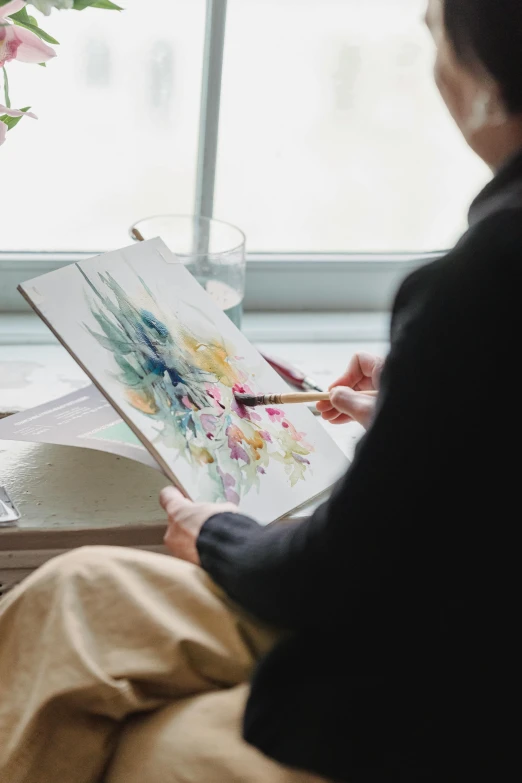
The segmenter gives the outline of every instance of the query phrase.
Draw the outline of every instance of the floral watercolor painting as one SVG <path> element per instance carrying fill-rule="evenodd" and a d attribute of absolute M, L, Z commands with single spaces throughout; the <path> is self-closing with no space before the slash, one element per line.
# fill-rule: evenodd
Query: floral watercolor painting
<path fill-rule="evenodd" d="M 80 269 L 87 285 L 89 307 L 98 327 L 96 331 L 85 323 L 84 327 L 105 350 L 110 351 L 119 369 L 116 377 L 125 389 L 125 396 L 130 405 L 155 422 L 158 440 L 178 453 L 196 469 L 203 469 L 212 477 L 215 490 L 214 500 L 226 500 L 236 503 L 247 493 L 258 488 L 271 462 L 281 462 L 292 487 L 312 470 L 310 458 L 314 447 L 307 443 L 305 433 L 298 431 L 281 408 L 247 409 L 236 402 L 234 393 L 258 392 L 253 376 L 249 374 L 235 348 L 224 340 L 197 334 L 171 314 L 164 313 L 141 277 L 142 292 L 138 299 L 132 300 L 110 273 L 98 273 L 94 280 Z"/>
<path fill-rule="evenodd" d="M 267 524 L 312 501 L 330 488 L 346 470 L 348 460 L 319 421 L 303 405 L 245 408 L 237 404 L 234 393 L 281 393 L 289 388 L 159 237 L 75 263 L 24 283 L 20 290 L 147 450 L 165 475 L 191 499 L 203 501 L 227 500 L 238 504 L 241 511 Z"/>

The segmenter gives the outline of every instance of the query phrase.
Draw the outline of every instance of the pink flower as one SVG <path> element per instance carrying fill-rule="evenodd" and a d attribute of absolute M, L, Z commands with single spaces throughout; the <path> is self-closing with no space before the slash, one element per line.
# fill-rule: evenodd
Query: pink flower
<path fill-rule="evenodd" d="M 274 408 L 266 407 L 265 410 L 268 415 L 270 420 L 274 423 L 278 423 L 282 421 L 285 417 L 285 413 L 278 409 Z"/>
<path fill-rule="evenodd" d="M 25 0 L 12 0 L 5 5 L 0 6 L 0 69 L 5 63 L 14 59 L 28 63 L 42 63 L 56 56 L 56 52 L 44 42 L 34 33 L 25 28 L 10 22 L 7 17 L 25 7 Z"/>
<path fill-rule="evenodd" d="M 208 396 L 215 400 L 216 402 L 220 403 L 222 398 L 221 397 L 221 393 L 218 387 L 208 383 L 204 385 L 207 392 Z"/>
<path fill-rule="evenodd" d="M 244 438 L 243 432 L 235 425 L 229 425 L 226 431 L 226 433 L 228 440 L 228 445 L 230 452 L 230 458 L 236 460 L 243 460 L 246 464 L 250 464 L 250 459 L 242 445 L 241 445 Z"/>
<path fill-rule="evenodd" d="M 36 115 L 31 112 L 24 112 L 17 110 L 10 109 L 1 104 L 0 105 L 0 116 L 6 115 L 9 117 L 19 117 L 28 116 L 37 119 Z M 0 121 L 0 145 L 2 145 L 5 140 L 7 131 L 7 126 L 4 122 Z"/>
<path fill-rule="evenodd" d="M 232 388 L 233 394 L 255 394 L 256 392 L 246 383 L 241 384 L 236 382 Z"/>
<path fill-rule="evenodd" d="M 229 474 L 222 471 L 218 466 L 217 471 L 222 480 L 225 496 L 228 501 L 233 503 L 238 504 L 240 500 L 239 496 L 233 488 L 236 483 L 235 479 Z"/>
<path fill-rule="evenodd" d="M 16 13 L 24 8 L 26 4 L 26 0 L 10 0 L 12 1 L 7 3 L 0 7 L 0 18 L 4 18 L 11 15 L 11 14 Z"/>
<path fill-rule="evenodd" d="M 19 117 L 28 116 L 37 119 L 37 116 L 33 113 L 28 111 L 24 112 L 19 110 L 11 109 L 1 104 L 0 105 L 0 116 L 6 115 L 15 118 Z"/>
<path fill-rule="evenodd" d="M 238 415 L 239 418 L 244 419 L 250 419 L 250 414 L 246 407 L 239 403 L 237 401 L 234 397 L 231 403 L 231 410 Z"/>
<path fill-rule="evenodd" d="M 218 420 L 216 416 L 209 414 L 200 414 L 200 421 L 203 429 L 206 434 L 213 437 L 215 433 Z"/>

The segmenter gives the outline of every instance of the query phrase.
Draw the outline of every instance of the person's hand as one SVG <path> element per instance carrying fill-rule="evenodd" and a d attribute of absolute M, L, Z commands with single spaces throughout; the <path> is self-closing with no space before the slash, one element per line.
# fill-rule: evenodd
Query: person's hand
<path fill-rule="evenodd" d="M 369 425 L 375 406 L 376 398 L 358 393 L 359 391 L 378 390 L 381 371 L 384 363 L 384 359 L 362 352 L 353 356 L 345 373 L 328 388 L 332 391 L 329 401 L 317 402 L 317 408 L 324 419 L 334 424 L 343 424 L 355 420 L 365 427 Z"/>
<path fill-rule="evenodd" d="M 230 503 L 217 504 L 211 503 L 195 503 L 185 498 L 182 493 L 170 485 L 160 492 L 160 504 L 168 516 L 168 526 L 164 538 L 164 542 L 166 546 L 174 556 L 200 566 L 200 560 L 196 545 L 198 537 L 202 527 L 209 518 L 219 513 L 229 512 L 238 513 L 238 507 Z"/>

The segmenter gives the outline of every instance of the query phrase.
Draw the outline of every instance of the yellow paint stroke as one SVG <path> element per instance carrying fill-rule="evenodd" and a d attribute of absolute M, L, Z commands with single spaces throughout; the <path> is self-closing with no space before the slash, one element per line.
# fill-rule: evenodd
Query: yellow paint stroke
<path fill-rule="evenodd" d="M 216 376 L 219 382 L 230 388 L 241 379 L 229 361 L 229 353 L 223 345 L 214 341 L 202 342 L 193 335 L 183 330 L 182 337 L 185 347 L 190 354 L 192 364 L 199 369 L 212 374 Z"/>
<path fill-rule="evenodd" d="M 204 448 L 197 446 L 193 443 L 189 443 L 189 448 L 192 454 L 198 463 L 203 465 L 206 464 L 210 464 L 214 463 L 214 459 L 208 450 Z"/>
<path fill-rule="evenodd" d="M 260 453 L 266 446 L 265 442 L 259 433 L 255 431 L 253 431 L 250 437 L 241 429 L 236 425 L 230 425 L 227 431 L 228 437 L 237 443 L 244 442 L 251 446 L 254 454 L 254 458 L 256 461 L 260 459 Z"/>
<path fill-rule="evenodd" d="M 158 413 L 159 409 L 152 394 L 146 391 L 138 391 L 130 389 L 125 389 L 125 396 L 130 405 L 145 414 L 154 415 Z"/>

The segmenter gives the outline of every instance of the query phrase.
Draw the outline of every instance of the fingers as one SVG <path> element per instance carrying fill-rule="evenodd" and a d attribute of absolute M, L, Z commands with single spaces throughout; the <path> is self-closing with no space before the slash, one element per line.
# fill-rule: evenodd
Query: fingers
<path fill-rule="evenodd" d="M 363 395 L 347 387 L 340 386 L 332 390 L 331 395 L 331 402 L 338 413 L 347 416 L 363 425 L 367 427 L 372 417 L 375 406 L 375 398 L 370 396 Z M 328 412 L 322 415 L 327 416 Z"/>
<path fill-rule="evenodd" d="M 332 405 L 329 399 L 324 401 L 319 401 L 316 405 L 317 410 L 321 413 L 327 412 L 328 410 L 332 409 Z"/>
<path fill-rule="evenodd" d="M 338 379 L 330 385 L 329 390 L 335 390 L 339 404 L 335 404 L 333 397 L 329 400 L 317 403 L 317 409 L 325 420 L 333 424 L 343 424 L 355 420 L 367 427 L 374 409 L 375 401 L 368 398 L 364 399 L 360 395 L 352 396 L 359 391 L 377 390 L 379 386 L 380 376 L 384 363 L 384 359 L 365 352 L 359 352 L 353 356 L 345 373 Z M 342 391 L 336 391 L 340 388 L 346 388 L 346 394 L 344 398 Z"/>
<path fill-rule="evenodd" d="M 347 414 L 341 413 L 334 409 L 328 414 L 323 414 L 323 418 L 331 424 L 339 425 L 340 424 L 345 424 L 353 421 L 353 418 Z"/>
<path fill-rule="evenodd" d="M 187 500 L 179 490 L 172 486 L 168 486 L 163 489 L 160 494 L 160 504 L 169 516 L 173 516 L 192 502 Z"/>
<path fill-rule="evenodd" d="M 345 373 L 338 379 L 330 385 L 329 390 L 338 386 L 346 386 L 358 390 L 378 389 L 379 381 L 384 359 L 365 352 L 359 352 L 353 356 Z"/>
<path fill-rule="evenodd" d="M 238 513 L 239 509 L 235 504 L 229 502 L 221 503 L 195 503 L 184 496 L 179 490 L 172 486 L 166 486 L 160 493 L 159 501 L 161 506 L 166 512 L 170 518 L 175 518 L 180 515 L 180 512 L 187 512 L 190 508 L 194 513 L 210 515 L 227 512 Z"/>

